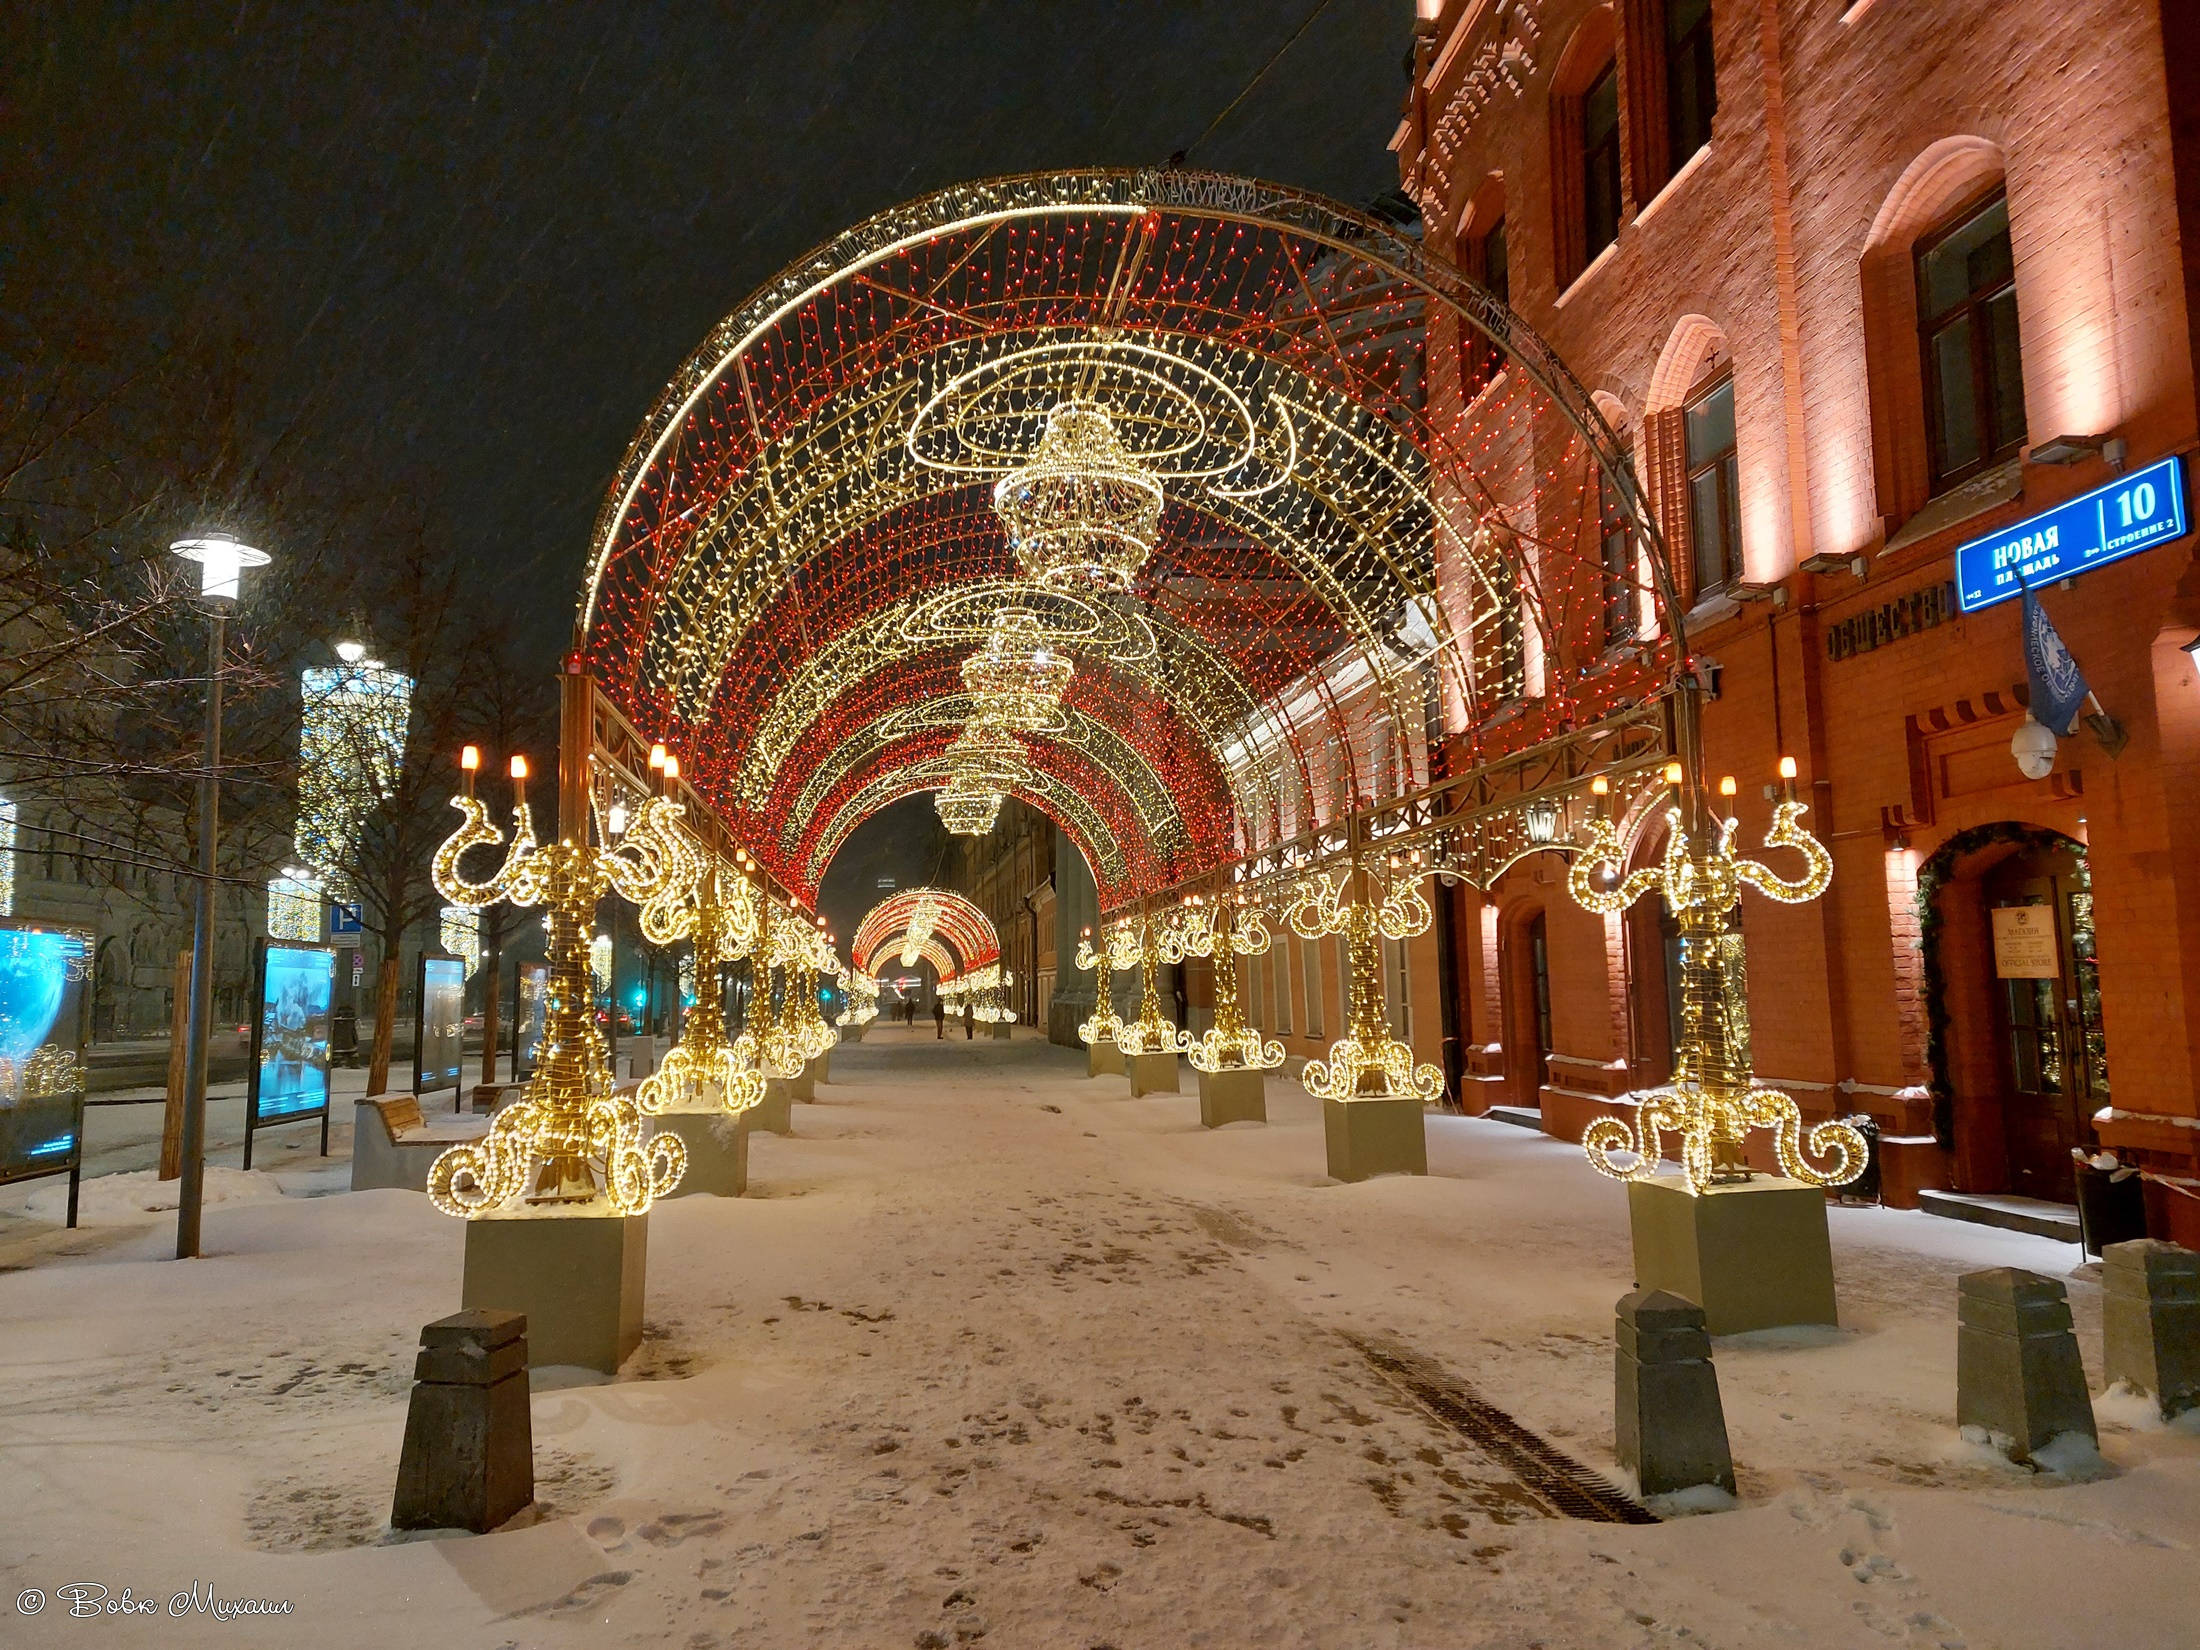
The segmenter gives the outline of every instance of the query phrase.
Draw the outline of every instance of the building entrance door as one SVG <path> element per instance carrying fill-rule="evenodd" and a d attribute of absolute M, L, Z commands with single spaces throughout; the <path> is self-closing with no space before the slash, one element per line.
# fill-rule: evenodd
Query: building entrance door
<path fill-rule="evenodd" d="M 2095 1146 L 2090 1116 L 2108 1100 L 2105 1044 L 2101 1034 L 2090 891 L 2076 857 L 2067 851 L 2032 851 L 2012 857 L 1988 874 L 1984 892 L 1995 978 L 1996 1038 L 2000 1069 L 2002 1132 L 2014 1192 L 2067 1204 L 2075 1199 L 2073 1148 Z"/>

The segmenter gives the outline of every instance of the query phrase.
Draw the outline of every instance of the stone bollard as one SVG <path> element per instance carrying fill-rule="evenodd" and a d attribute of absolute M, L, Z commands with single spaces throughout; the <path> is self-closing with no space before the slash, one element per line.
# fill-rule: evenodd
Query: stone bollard
<path fill-rule="evenodd" d="M 2111 1384 L 2122 1381 L 2135 1391 L 2153 1397 L 2165 1421 L 2200 1405 L 2200 1255 L 2172 1243 L 2144 1239 L 2108 1245 L 2102 1250 L 2104 1298 L 2104 1380 Z"/>
<path fill-rule="evenodd" d="M 533 1501 L 531 1425 L 525 1316 L 511 1311 L 473 1309 L 433 1322 L 423 1328 L 400 1463 L 391 1523 L 395 1529 L 457 1528 L 482 1533 L 503 1524 Z"/>
<path fill-rule="evenodd" d="M 1959 1296 L 1957 1420 L 1961 1429 L 1980 1429 L 1992 1445 L 2013 1460 L 2027 1460 L 2059 1436 L 2075 1433 L 2097 1441 L 2095 1423 L 2063 1283 L 2019 1268 L 1997 1268 L 1963 1275 L 1958 1279 Z"/>
<path fill-rule="evenodd" d="M 1619 1462 L 1636 1476 L 1641 1494 L 1648 1497 L 1709 1485 L 1734 1494 L 1735 1481 L 1704 1311 L 1695 1303 L 1665 1291 L 1636 1291 L 1621 1298 L 1616 1306 L 1615 1443 Z"/>

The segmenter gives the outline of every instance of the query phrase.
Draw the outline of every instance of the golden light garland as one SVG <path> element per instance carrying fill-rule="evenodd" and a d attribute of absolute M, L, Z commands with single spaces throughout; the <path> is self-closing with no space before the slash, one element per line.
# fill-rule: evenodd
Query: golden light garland
<path fill-rule="evenodd" d="M 1402 940 L 1427 930 L 1434 912 L 1419 887 L 1422 872 L 1418 864 L 1394 865 L 1390 879 L 1378 888 L 1374 875 L 1358 860 L 1341 876 L 1322 875 L 1301 880 L 1296 887 L 1286 916 L 1291 928 L 1305 939 L 1339 934 L 1345 939 L 1349 972 L 1347 1034 L 1331 1044 L 1326 1061 L 1309 1061 L 1300 1076 L 1304 1087 L 1318 1098 L 1339 1101 L 1412 1098 L 1426 1103 L 1442 1096 L 1442 1073 L 1434 1064 L 1415 1064 L 1411 1047 L 1391 1035 L 1384 1003 L 1380 941 L 1384 938 Z M 1345 899 L 1348 884 L 1358 897 Z"/>
<path fill-rule="evenodd" d="M 1125 1056 L 1183 1053 L 1190 1045 L 1189 1034 L 1164 1017 L 1158 995 L 1158 982 L 1162 966 L 1181 962 L 1186 954 L 1183 936 L 1167 922 L 1142 913 L 1137 921 L 1137 963 L 1143 976 L 1139 1018 L 1120 1027 L 1115 1040 Z"/>
<path fill-rule="evenodd" d="M 470 850 L 501 845 L 506 841 L 474 794 L 475 751 L 467 748 L 464 793 L 452 800 L 464 819 L 437 851 L 432 866 L 433 885 L 452 904 L 478 909 L 498 902 L 547 908 L 549 974 L 547 1008 L 537 1066 L 521 1098 L 497 1111 L 485 1138 L 444 1151 L 430 1167 L 426 1190 L 437 1209 L 469 1219 L 513 1211 L 522 1200 L 548 1214 L 615 1217 L 639 1214 L 677 1185 L 686 1167 L 685 1145 L 675 1135 L 650 1133 L 633 1097 L 614 1093 L 607 1050 L 594 1021 L 587 934 L 599 900 L 612 891 L 641 906 L 662 895 L 687 861 L 671 835 L 682 809 L 664 798 L 649 798 L 616 848 L 581 842 L 537 843 L 525 794 L 526 760 L 513 758 L 515 797 L 511 843 L 495 873 L 480 882 L 464 877 L 460 862 Z"/>
<path fill-rule="evenodd" d="M 1662 862 L 1623 873 L 1625 851 L 1607 807 L 1608 786 L 1600 776 L 1592 785 L 1596 811 L 1569 870 L 1569 890 L 1579 905 L 1598 914 L 1615 915 L 1655 889 L 1662 894 L 1679 927 L 1681 1026 L 1670 1091 L 1644 1096 L 1632 1125 L 1616 1117 L 1599 1118 L 1584 1132 L 1583 1143 L 1593 1167 L 1617 1180 L 1645 1179 L 1657 1172 L 1661 1132 L 1678 1133 L 1690 1192 L 1749 1179 L 1743 1144 L 1751 1128 L 1771 1129 L 1782 1170 L 1796 1180 L 1819 1186 L 1841 1185 L 1863 1171 L 1868 1150 L 1862 1135 L 1847 1123 L 1829 1119 L 1803 1130 L 1799 1106 L 1784 1092 L 1754 1085 L 1745 987 L 1743 936 L 1730 925 L 1745 884 L 1780 903 L 1797 904 L 1820 898 L 1831 881 L 1831 854 L 1800 822 L 1808 808 L 1795 798 L 1793 758 L 1782 759 L 1783 798 L 1775 807 L 1765 846 L 1796 849 L 1804 859 L 1803 873 L 1792 881 L 1733 851 L 1739 821 L 1717 817 L 1700 790 L 1692 797 L 1680 762 L 1666 769 L 1675 800 L 1666 813 L 1666 847 Z M 1729 777 L 1719 787 L 1725 799 L 1736 793 Z M 1614 1153 L 1631 1154 L 1632 1165 L 1615 1163 Z"/>
<path fill-rule="evenodd" d="M 1210 902 L 1200 895 L 1189 897 L 1180 928 L 1186 952 L 1213 959 L 1214 999 L 1211 1028 L 1187 1048 L 1187 1059 L 1194 1069 L 1212 1074 L 1233 1070 L 1266 1070 L 1282 1066 L 1286 1053 L 1280 1041 L 1265 1038 L 1244 1021 L 1236 958 L 1266 954 L 1273 943 L 1263 912 L 1231 893 Z"/>

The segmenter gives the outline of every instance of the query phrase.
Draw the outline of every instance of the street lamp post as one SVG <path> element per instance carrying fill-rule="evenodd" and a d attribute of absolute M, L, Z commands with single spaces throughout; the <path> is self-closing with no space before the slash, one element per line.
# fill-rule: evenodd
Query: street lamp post
<path fill-rule="evenodd" d="M 198 797 L 200 876 L 190 977 L 190 1008 L 187 1024 L 176 1257 L 189 1258 L 199 1255 L 204 1173 L 205 1116 L 210 1030 L 219 806 L 218 773 L 221 750 L 222 671 L 227 613 L 239 596 L 242 568 L 266 565 L 269 555 L 223 536 L 180 540 L 171 546 L 173 552 L 200 565 L 202 601 L 208 616 L 209 641 L 204 758 Z"/>

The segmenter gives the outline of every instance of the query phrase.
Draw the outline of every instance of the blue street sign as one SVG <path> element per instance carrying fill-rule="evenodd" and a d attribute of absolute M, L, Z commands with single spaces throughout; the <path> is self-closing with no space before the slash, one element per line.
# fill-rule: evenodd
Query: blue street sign
<path fill-rule="evenodd" d="M 1958 547 L 1954 556 L 1959 608 L 1968 614 L 2018 596 L 2026 586 L 2037 588 L 2180 537 L 2189 530 L 2180 458 L 2172 456 L 2056 507 Z"/>
<path fill-rule="evenodd" d="M 331 938 L 342 936 L 358 936 L 362 931 L 361 907 L 358 903 L 330 902 L 329 931 Z"/>

